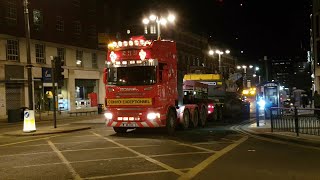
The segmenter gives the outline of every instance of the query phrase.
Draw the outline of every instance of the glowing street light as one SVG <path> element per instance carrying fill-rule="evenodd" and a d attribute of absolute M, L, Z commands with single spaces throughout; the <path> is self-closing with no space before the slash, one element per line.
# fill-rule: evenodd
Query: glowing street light
<path fill-rule="evenodd" d="M 159 17 L 153 14 L 152 14 L 148 17 L 150 18 L 145 18 L 142 20 L 143 24 L 147 25 L 148 23 L 149 25 L 150 21 L 152 21 L 157 23 L 157 31 L 159 41 L 161 38 L 161 31 L 160 27 L 161 25 L 164 26 L 169 22 L 171 23 L 175 23 L 174 22 L 176 18 L 173 14 L 170 14 L 166 17 L 168 18 L 160 17 Z"/>
<path fill-rule="evenodd" d="M 215 50 L 209 50 L 209 55 L 211 55 L 218 54 L 219 60 L 218 59 L 219 63 L 219 71 L 221 74 L 221 54 L 222 56 L 225 52 L 225 54 L 230 54 L 230 50 L 220 51 L 222 50 L 216 49 L 218 50 L 213 51 Z"/>

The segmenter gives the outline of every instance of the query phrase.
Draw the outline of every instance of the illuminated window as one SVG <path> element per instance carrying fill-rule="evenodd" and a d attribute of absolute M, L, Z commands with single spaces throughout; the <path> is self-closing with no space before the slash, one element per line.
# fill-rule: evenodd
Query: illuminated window
<path fill-rule="evenodd" d="M 128 28 L 127 33 L 128 34 L 132 33 L 131 32 Z"/>
<path fill-rule="evenodd" d="M 45 62 L 45 45 L 43 44 L 35 44 L 36 54 L 36 62 L 40 64 L 44 64 Z"/>
<path fill-rule="evenodd" d="M 17 5 L 16 0 L 8 0 L 6 5 L 5 12 L 6 10 L 5 15 L 5 19 L 7 24 L 10 25 L 16 25 L 17 23 Z"/>
<path fill-rule="evenodd" d="M 77 50 L 76 53 L 76 66 L 81 67 L 83 67 L 83 51 Z"/>
<path fill-rule="evenodd" d="M 43 19 L 42 12 L 40 10 L 34 9 L 33 12 L 33 20 L 34 28 L 37 32 L 38 31 L 42 28 L 43 24 Z"/>
<path fill-rule="evenodd" d="M 157 33 L 156 30 L 156 26 L 154 25 L 150 25 L 150 34 L 156 34 Z"/>
<path fill-rule="evenodd" d="M 18 61 L 19 61 L 19 42 L 16 40 L 7 40 L 7 60 Z"/>
<path fill-rule="evenodd" d="M 144 34 L 148 34 L 148 28 L 146 24 L 144 27 Z"/>
<path fill-rule="evenodd" d="M 60 32 L 63 32 L 64 30 L 64 22 L 61 16 L 57 16 L 56 19 L 56 30 Z"/>

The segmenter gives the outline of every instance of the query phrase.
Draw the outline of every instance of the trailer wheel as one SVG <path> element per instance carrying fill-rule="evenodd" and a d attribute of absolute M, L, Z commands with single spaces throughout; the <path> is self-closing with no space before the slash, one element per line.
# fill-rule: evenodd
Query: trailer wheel
<path fill-rule="evenodd" d="M 189 127 L 189 123 L 191 123 L 190 120 L 190 114 L 188 110 L 184 110 L 183 114 L 183 118 L 182 127 L 184 129 L 188 129 Z"/>
<path fill-rule="evenodd" d="M 116 133 L 126 133 L 128 128 L 120 127 L 113 127 L 113 128 Z"/>
<path fill-rule="evenodd" d="M 167 133 L 170 135 L 173 135 L 175 133 L 176 123 L 176 118 L 174 112 L 171 110 L 170 109 L 167 115 L 166 124 Z"/>
<path fill-rule="evenodd" d="M 196 109 L 194 110 L 193 121 L 192 125 L 195 129 L 198 125 L 199 123 L 199 113 L 198 109 Z"/>
<path fill-rule="evenodd" d="M 200 126 L 204 127 L 206 123 L 207 117 L 207 112 L 205 107 L 202 107 L 201 109 L 200 118 L 200 122 L 199 120 Z"/>

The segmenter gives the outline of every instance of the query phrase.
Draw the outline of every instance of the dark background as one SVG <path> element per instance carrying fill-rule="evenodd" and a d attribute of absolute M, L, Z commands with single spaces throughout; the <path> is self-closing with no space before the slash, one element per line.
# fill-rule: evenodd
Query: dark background
<path fill-rule="evenodd" d="M 196 0 L 140 0 L 136 1 L 127 1 L 120 6 L 126 6 L 126 10 L 123 11 L 123 15 L 126 19 L 140 23 L 143 16 L 154 12 L 166 14 L 169 10 L 177 15 L 177 22 L 176 27 L 199 34 L 205 34 L 210 38 L 210 42 L 223 48 L 230 48 L 233 54 L 241 60 L 254 62 L 266 55 L 270 57 L 306 57 L 306 50 L 310 50 L 310 28 L 311 0 Z"/>

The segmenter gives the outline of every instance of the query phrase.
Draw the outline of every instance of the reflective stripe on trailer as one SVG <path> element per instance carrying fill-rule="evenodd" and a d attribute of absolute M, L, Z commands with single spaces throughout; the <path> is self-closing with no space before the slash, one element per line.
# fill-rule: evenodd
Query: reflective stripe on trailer
<path fill-rule="evenodd" d="M 110 120 L 106 122 L 106 126 L 111 127 L 121 127 L 121 124 L 124 123 L 136 123 L 139 128 L 152 128 L 158 127 L 162 127 L 166 126 L 164 124 L 163 126 L 160 120 L 152 121 L 133 122 L 123 121 L 114 121 Z"/>

